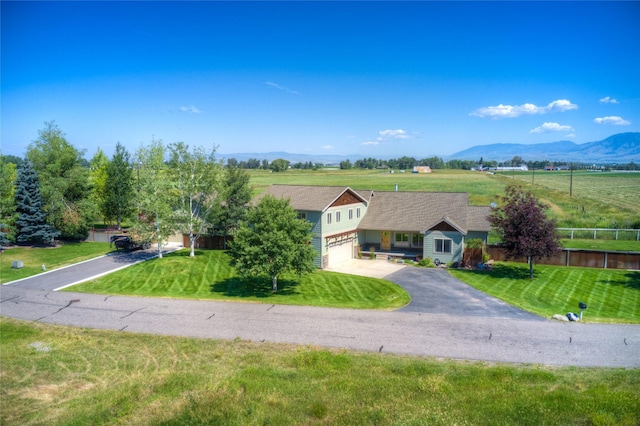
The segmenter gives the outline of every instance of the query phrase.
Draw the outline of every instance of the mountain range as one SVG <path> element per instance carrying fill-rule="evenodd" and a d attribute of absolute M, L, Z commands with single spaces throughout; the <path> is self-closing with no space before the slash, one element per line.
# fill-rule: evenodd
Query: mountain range
<path fill-rule="evenodd" d="M 554 161 L 608 163 L 640 162 L 640 132 L 630 132 L 613 135 L 601 141 L 579 144 L 569 141 L 562 141 L 527 145 L 523 144 L 493 144 L 471 147 L 447 157 L 451 159 L 474 160 L 481 158 L 498 161 L 506 161 L 518 156 L 527 161 L 545 160 Z"/>
<path fill-rule="evenodd" d="M 545 161 L 595 163 L 601 164 L 624 163 L 632 162 L 640 163 L 640 132 L 627 132 L 613 135 L 600 141 L 579 144 L 569 141 L 560 141 L 548 143 L 530 144 L 505 143 L 474 146 L 451 155 L 441 157 L 446 161 L 454 159 L 465 160 L 493 160 L 501 162 L 510 160 L 517 155 L 526 161 Z M 345 155 L 330 155 L 299 154 L 284 152 L 268 152 L 266 153 L 240 153 L 220 154 L 222 158 L 227 159 L 234 158 L 239 161 L 245 161 L 253 159 L 272 161 L 279 158 L 286 159 L 292 163 L 307 162 L 326 164 L 338 164 L 342 161 L 347 160 L 354 161 L 372 156 L 359 154 Z M 420 159 L 413 154 L 405 154 Z"/>

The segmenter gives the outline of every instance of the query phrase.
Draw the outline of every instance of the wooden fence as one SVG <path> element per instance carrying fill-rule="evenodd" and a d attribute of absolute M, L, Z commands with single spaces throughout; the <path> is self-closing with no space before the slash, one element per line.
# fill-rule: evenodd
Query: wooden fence
<path fill-rule="evenodd" d="M 225 237 L 217 236 L 203 235 L 197 240 L 195 244 L 195 248 L 207 249 L 212 250 L 223 250 L 228 248 L 228 243 L 232 241 L 234 237 L 228 236 L 226 238 L 226 242 L 227 246 L 225 248 Z M 190 247 L 189 235 L 183 235 L 183 247 Z"/>
<path fill-rule="evenodd" d="M 628 252 L 576 249 L 571 249 L 565 248 L 557 251 L 554 256 L 549 259 L 542 259 L 536 263 L 542 264 L 599 268 L 640 270 L 640 252 Z M 492 245 L 487 247 L 488 252 L 492 259 L 499 261 L 506 261 L 502 248 L 496 245 Z M 526 259 L 516 259 L 517 262 L 526 262 Z"/>

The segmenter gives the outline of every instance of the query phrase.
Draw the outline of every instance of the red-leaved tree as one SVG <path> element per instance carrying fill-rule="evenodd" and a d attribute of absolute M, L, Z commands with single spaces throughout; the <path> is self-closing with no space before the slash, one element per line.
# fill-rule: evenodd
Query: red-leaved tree
<path fill-rule="evenodd" d="M 519 185 L 512 184 L 506 187 L 506 195 L 502 197 L 502 205 L 493 209 L 491 214 L 488 218 L 491 224 L 500 234 L 501 245 L 507 258 L 513 259 L 526 257 L 529 264 L 530 278 L 533 278 L 533 261 L 551 257 L 560 247 L 559 239 L 556 233 L 556 225 L 554 221 L 546 216 L 547 206 L 536 199 L 532 193 L 523 190 Z"/>

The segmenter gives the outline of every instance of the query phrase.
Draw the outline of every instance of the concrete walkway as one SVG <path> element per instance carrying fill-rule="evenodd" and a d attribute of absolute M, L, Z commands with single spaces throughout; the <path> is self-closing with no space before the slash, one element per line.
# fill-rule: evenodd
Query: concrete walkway
<path fill-rule="evenodd" d="M 24 282 L 2 286 L 0 296 L 0 313 L 4 316 L 56 324 L 157 334 L 204 338 L 229 339 L 239 338 L 259 342 L 264 341 L 310 345 L 368 351 L 473 360 L 576 366 L 640 367 L 640 325 L 563 323 L 533 318 L 514 318 L 501 316 L 465 315 L 402 310 L 393 312 L 383 311 L 323 308 L 260 304 L 112 296 L 53 291 Z M 80 269 L 93 269 L 90 261 L 76 267 Z M 406 267 L 386 276 L 392 279 Z M 47 275 L 38 275 L 45 280 Z"/>

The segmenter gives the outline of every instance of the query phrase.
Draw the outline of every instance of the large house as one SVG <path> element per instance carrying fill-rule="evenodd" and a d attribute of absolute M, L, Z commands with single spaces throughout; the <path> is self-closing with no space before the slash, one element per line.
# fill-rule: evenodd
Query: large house
<path fill-rule="evenodd" d="M 318 254 L 315 261 L 317 266 L 324 269 L 351 259 L 359 253 L 373 251 L 434 259 L 444 263 L 461 261 L 466 241 L 480 239 L 486 242 L 491 228 L 487 218 L 490 213 L 490 207 L 468 206 L 468 193 L 410 192 L 386 192 L 355 190 L 348 187 L 320 186 L 272 185 L 255 199 L 254 204 L 267 194 L 279 198 L 286 198 L 301 217 L 313 223 L 313 238 L 312 243 Z"/>

